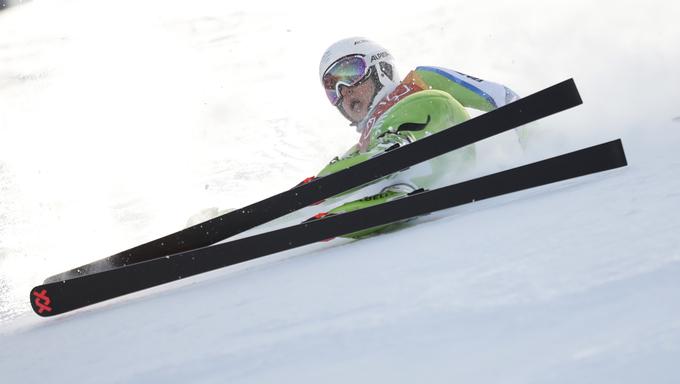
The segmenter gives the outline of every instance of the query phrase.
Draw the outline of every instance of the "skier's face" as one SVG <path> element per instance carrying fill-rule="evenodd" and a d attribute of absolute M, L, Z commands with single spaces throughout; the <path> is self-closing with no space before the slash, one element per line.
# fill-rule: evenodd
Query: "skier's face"
<path fill-rule="evenodd" d="M 376 89 L 374 82 L 369 80 L 370 81 L 364 81 L 349 87 L 341 84 L 339 89 L 341 97 L 340 102 L 338 106 L 343 110 L 346 117 L 353 123 L 357 123 L 364 119 L 366 116 Z"/>

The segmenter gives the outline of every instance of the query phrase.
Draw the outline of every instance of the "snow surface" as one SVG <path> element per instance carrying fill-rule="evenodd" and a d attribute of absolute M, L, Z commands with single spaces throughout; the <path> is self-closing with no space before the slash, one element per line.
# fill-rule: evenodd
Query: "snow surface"
<path fill-rule="evenodd" d="M 0 369 L 3 383 L 72 382 L 209 383 L 319 382 L 468 383 L 680 383 L 680 156 L 680 62 L 679 3 L 662 1 L 457 2 L 445 1 L 381 4 L 346 0 L 339 4 L 267 3 L 257 0 L 237 5 L 217 0 L 120 2 L 74 0 L 36 1 L 0 11 Z M 319 56 L 330 42 L 351 35 L 366 35 L 391 48 L 403 74 L 416 65 L 440 65 L 503 83 L 524 95 L 574 76 L 586 104 L 530 126 L 530 147 L 520 156 L 497 138 L 480 143 L 480 162 L 469 178 L 621 137 L 628 155 L 630 167 L 432 214 L 403 230 L 356 242 L 340 240 L 310 246 L 156 288 L 47 320 L 33 315 L 26 299 L 30 288 L 48 275 L 116 252 L 182 227 L 190 216 L 208 207 L 239 207 L 285 189 L 312 174 L 358 138 L 328 104 L 316 79 Z"/>

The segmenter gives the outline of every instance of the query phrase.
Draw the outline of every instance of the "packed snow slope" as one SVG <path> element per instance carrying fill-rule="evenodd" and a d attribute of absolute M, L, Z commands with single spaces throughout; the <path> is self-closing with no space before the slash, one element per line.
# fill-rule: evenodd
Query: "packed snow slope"
<path fill-rule="evenodd" d="M 678 3 L 617 1 L 411 2 L 384 4 L 349 0 L 337 5 L 248 2 L 239 5 L 215 0 L 120 2 L 74 0 L 55 2 L 37 0 L 0 12 L 0 368 L 3 383 L 71 382 L 208 383 L 415 383 L 676 383 L 680 381 L 680 155 L 680 67 Z M 324 49 L 336 39 L 353 35 L 367 35 L 390 48 L 403 75 L 417 65 L 440 65 L 506 84 L 523 96 L 573 76 L 586 104 L 530 126 L 530 145 L 523 154 L 508 145 L 508 136 L 479 143 L 479 163 L 473 172 L 452 179 L 470 178 L 621 137 L 631 164 L 626 168 L 435 213 L 402 230 L 360 241 L 336 240 L 295 250 L 131 295 L 48 320 L 33 315 L 27 301 L 29 289 L 50 274 L 105 256 L 183 227 L 188 218 L 204 209 L 238 207 L 291 187 L 353 144 L 357 135 L 328 104 L 317 80 L 317 63 Z"/>

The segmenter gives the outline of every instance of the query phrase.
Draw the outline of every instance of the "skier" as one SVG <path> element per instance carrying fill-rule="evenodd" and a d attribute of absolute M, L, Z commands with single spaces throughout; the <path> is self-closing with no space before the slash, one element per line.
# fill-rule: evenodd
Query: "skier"
<path fill-rule="evenodd" d="M 338 41 L 330 46 L 322 56 L 319 68 L 319 77 L 330 103 L 361 133 L 359 142 L 342 155 L 333 159 L 316 177 L 324 176 L 371 158 L 384 152 L 407 144 L 470 119 L 466 107 L 487 112 L 518 99 L 517 94 L 507 87 L 445 68 L 425 66 L 418 67 L 400 81 L 392 55 L 386 49 L 374 42 L 362 37 L 353 37 Z M 389 176 L 373 184 L 371 188 L 361 187 L 361 194 L 369 191 L 378 192 L 367 197 L 344 204 L 314 218 L 347 212 L 390 201 L 432 186 L 447 173 L 463 171 L 475 162 L 475 145 L 471 145 Z M 344 237 L 357 238 L 385 229 L 381 227 L 350 234 Z M 349 196 L 355 189 L 339 196 Z"/>

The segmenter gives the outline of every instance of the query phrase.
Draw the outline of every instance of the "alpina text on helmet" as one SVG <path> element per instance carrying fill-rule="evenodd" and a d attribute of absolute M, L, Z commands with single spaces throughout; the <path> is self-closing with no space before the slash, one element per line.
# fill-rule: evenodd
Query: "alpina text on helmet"
<path fill-rule="evenodd" d="M 384 51 L 382 52 L 381 52 L 371 56 L 371 62 L 390 56 L 390 55 L 388 52 Z"/>

